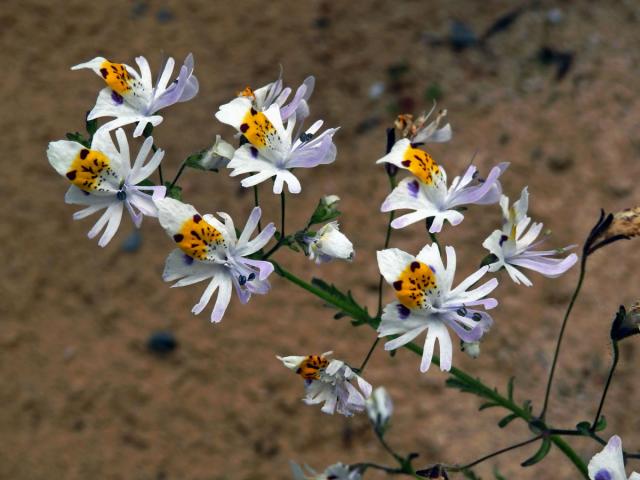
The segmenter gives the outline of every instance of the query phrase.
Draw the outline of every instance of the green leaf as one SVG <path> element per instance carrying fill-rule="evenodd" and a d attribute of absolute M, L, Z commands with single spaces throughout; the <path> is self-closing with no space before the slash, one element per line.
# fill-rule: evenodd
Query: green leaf
<path fill-rule="evenodd" d="M 171 186 L 171 182 L 167 181 L 166 180 L 165 185 L 167 188 L 166 197 L 167 197 L 181 201 L 183 200 L 182 193 L 182 187 L 181 187 L 177 185 Z"/>
<path fill-rule="evenodd" d="M 487 402 L 482 404 L 481 404 L 478 410 L 481 411 L 490 408 L 502 406 L 500 404 L 492 402 Z"/>
<path fill-rule="evenodd" d="M 359 303 L 355 301 L 350 290 L 345 294 L 334 286 L 318 278 L 313 278 L 311 282 L 314 286 L 321 289 L 332 296 L 336 303 L 341 304 L 342 308 L 338 308 L 343 315 L 353 318 L 352 323 L 355 326 L 363 325 L 369 322 L 370 318 L 368 311 L 365 307 L 361 307 Z"/>
<path fill-rule="evenodd" d="M 497 467 L 494 467 L 493 473 L 495 478 L 495 480 L 507 480 L 499 471 Z"/>
<path fill-rule="evenodd" d="M 489 265 L 498 261 L 498 257 L 493 254 L 488 254 L 481 262 L 480 267 L 483 267 Z"/>
<path fill-rule="evenodd" d="M 201 162 L 203 157 L 207 150 L 203 150 L 193 154 L 187 157 L 187 158 L 184 162 L 187 167 L 194 169 L 206 171 L 209 169 L 204 168 Z"/>
<path fill-rule="evenodd" d="M 340 200 L 335 200 L 331 203 L 326 202 L 329 197 L 324 197 L 319 200 L 317 205 L 308 223 L 308 226 L 328 222 L 337 218 L 342 214 L 337 208 L 337 204 Z"/>
<path fill-rule="evenodd" d="M 508 397 L 509 400 L 513 401 L 513 397 L 514 385 L 515 377 L 511 377 L 509 380 L 507 387 L 507 391 Z"/>
<path fill-rule="evenodd" d="M 604 415 L 602 415 L 598 420 L 595 426 L 595 431 L 598 432 L 602 431 L 602 430 L 606 429 L 607 425 L 607 423 L 606 419 Z"/>
<path fill-rule="evenodd" d="M 581 421 L 576 425 L 576 429 L 581 433 L 584 435 L 589 435 L 590 428 L 591 426 L 590 422 L 586 421 Z"/>
<path fill-rule="evenodd" d="M 506 427 L 509 423 L 518 418 L 518 414 L 510 414 L 503 418 L 498 422 L 498 427 L 502 428 Z"/>
<path fill-rule="evenodd" d="M 462 473 L 464 477 L 470 480 L 483 480 L 471 470 L 466 469 L 468 470 L 463 470 Z"/>
<path fill-rule="evenodd" d="M 98 128 L 98 122 L 97 118 L 92 120 L 86 120 L 86 130 L 89 135 L 90 138 L 92 138 L 96 132 Z"/>
<path fill-rule="evenodd" d="M 66 137 L 68 140 L 77 142 L 87 148 L 90 148 L 90 142 L 86 139 L 85 139 L 83 135 L 78 132 L 73 132 L 75 133 L 68 133 L 67 132 Z"/>
<path fill-rule="evenodd" d="M 528 467 L 536 464 L 545 458 L 549 452 L 552 444 L 550 438 L 546 437 L 543 440 L 541 445 L 537 452 L 531 457 L 523 462 L 521 465 L 523 467 Z"/>

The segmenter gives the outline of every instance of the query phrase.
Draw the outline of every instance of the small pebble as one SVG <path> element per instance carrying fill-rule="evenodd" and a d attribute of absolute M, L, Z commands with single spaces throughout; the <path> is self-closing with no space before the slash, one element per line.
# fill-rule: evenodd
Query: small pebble
<path fill-rule="evenodd" d="M 136 229 L 130 234 L 125 238 L 121 245 L 121 250 L 128 253 L 132 253 L 137 251 L 140 247 L 142 242 L 142 236 L 139 230 Z"/>
<path fill-rule="evenodd" d="M 150 336 L 147 342 L 147 347 L 151 352 L 162 355 L 167 354 L 171 352 L 177 348 L 178 343 L 175 337 L 171 332 L 163 331 L 159 331 L 150 335 Z"/>

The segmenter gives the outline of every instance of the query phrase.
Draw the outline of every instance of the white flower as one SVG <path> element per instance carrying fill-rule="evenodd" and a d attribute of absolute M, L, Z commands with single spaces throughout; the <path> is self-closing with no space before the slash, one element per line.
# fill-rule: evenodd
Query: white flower
<path fill-rule="evenodd" d="M 305 465 L 305 470 L 294 462 L 290 462 L 290 464 L 294 480 L 362 480 L 362 475 L 358 469 L 349 470 L 349 466 L 339 463 L 333 465 L 327 468 L 324 472 L 319 474 L 309 467 Z"/>
<path fill-rule="evenodd" d="M 333 352 L 326 352 L 320 355 L 277 357 L 288 368 L 294 371 L 305 379 L 305 387 L 306 395 L 303 400 L 307 405 L 324 403 L 321 410 L 325 413 L 332 414 L 336 411 L 346 416 L 350 416 L 365 409 L 365 401 L 371 394 L 371 385 L 358 375 L 342 361 L 326 358 Z M 359 388 L 357 390 L 350 382 L 355 379 Z"/>
<path fill-rule="evenodd" d="M 393 286 L 398 300 L 385 307 L 378 331 L 380 337 L 400 335 L 385 344 L 385 350 L 394 350 L 410 342 L 427 329 L 420 371 L 426 372 L 430 367 L 436 339 L 440 347 L 440 368 L 444 371 L 450 370 L 452 363 L 452 342 L 447 327 L 451 328 L 463 341 L 470 342 L 479 340 L 492 324 L 493 320 L 486 312 L 473 309 L 469 307 L 480 306 L 490 310 L 498 304 L 494 298 L 483 298 L 497 287 L 498 281 L 494 278 L 472 290 L 468 290 L 482 278 L 489 268 L 483 267 L 467 278 L 455 288 L 452 287 L 456 266 L 456 255 L 453 247 L 446 246 L 447 264 L 446 269 L 441 259 L 438 245 L 426 245 L 416 257 L 396 248 L 378 251 L 378 261 L 380 272 L 388 283 Z"/>
<path fill-rule="evenodd" d="M 217 170 L 228 165 L 235 152 L 235 148 L 230 144 L 222 139 L 220 135 L 217 135 L 215 142 L 203 155 L 199 162 L 202 167 L 207 170 Z"/>
<path fill-rule="evenodd" d="M 602 451 L 594 456 L 588 464 L 588 472 L 590 480 L 640 480 L 640 473 L 633 472 L 628 479 L 625 470 L 624 460 L 622 448 L 622 443 L 620 437 L 616 435 L 611 437 Z"/>
<path fill-rule="evenodd" d="M 307 77 L 297 89 L 293 99 L 287 105 L 286 103 L 292 91 L 289 87 L 284 88 L 282 78 L 282 70 L 280 76 L 277 80 L 253 91 L 249 86 L 243 90 L 239 95 L 250 99 L 254 108 L 258 111 L 266 111 L 271 105 L 275 104 L 280 107 L 282 121 L 286 121 L 291 117 L 295 115 L 296 123 L 301 126 L 303 121 L 309 114 L 308 100 L 313 92 L 315 84 L 315 78 L 312 76 Z"/>
<path fill-rule="evenodd" d="M 440 233 L 445 220 L 455 226 L 462 222 L 464 215 L 456 208 L 470 204 L 489 204 L 498 202 L 501 194 L 501 187 L 498 179 L 508 166 L 505 162 L 492 168 L 486 180 L 477 179 L 477 167 L 470 165 L 462 177 L 455 177 L 447 189 L 447 176 L 443 167 L 436 164 L 430 155 L 423 150 L 413 147 L 408 139 L 402 139 L 395 144 L 389 154 L 380 159 L 376 163 L 388 162 L 411 172 L 414 177 L 408 177 L 400 181 L 398 185 L 387 197 L 380 208 L 382 212 L 404 209 L 413 210 L 413 212 L 405 214 L 395 219 L 391 224 L 393 228 L 399 229 L 428 218 L 432 218 L 430 233 Z"/>
<path fill-rule="evenodd" d="M 228 167 L 232 169 L 231 176 L 235 176 L 248 173 L 255 173 L 241 181 L 241 186 L 251 187 L 275 176 L 273 192 L 279 195 L 283 190 L 283 186 L 286 182 L 290 193 L 298 193 L 302 190 L 299 180 L 289 169 L 294 168 L 311 168 L 321 164 L 331 164 L 336 158 L 336 149 L 332 138 L 337 129 L 329 129 L 315 136 L 324 122 L 318 120 L 298 138 L 292 136 L 297 121 L 295 116 L 289 117 L 286 129 L 283 124 L 280 108 L 277 104 L 273 104 L 263 112 L 255 109 L 248 97 L 239 97 L 220 107 L 215 116 L 220 121 L 233 127 L 242 133 L 249 143 L 237 149 Z"/>
<path fill-rule="evenodd" d="M 135 60 L 140 70 L 139 73 L 129 65 L 118 63 L 113 63 L 102 57 L 97 57 L 90 61 L 74 66 L 72 70 L 89 68 L 105 80 L 107 87 L 100 91 L 95 106 L 86 118 L 90 120 L 105 117 L 116 117 L 101 127 L 109 131 L 125 125 L 139 122 L 134 132 L 133 137 L 139 137 L 148 123 L 157 126 L 164 118 L 156 113 L 160 110 L 176 103 L 191 100 L 197 93 L 199 88 L 197 79 L 193 74 L 194 64 L 193 57 L 190 53 L 186 58 L 177 78 L 170 83 L 175 63 L 174 59 L 169 57 L 164 64 L 155 86 L 153 85 L 150 67 L 145 57 L 139 56 Z"/>
<path fill-rule="evenodd" d="M 214 292 L 218 290 L 217 300 L 211 315 L 211 322 L 220 322 L 228 306 L 234 286 L 240 301 L 245 305 L 253 294 L 266 294 L 270 288 L 267 278 L 273 271 L 273 265 L 269 262 L 246 258 L 261 249 L 271 238 L 275 232 L 275 225 L 271 222 L 252 241 L 250 238 L 260 220 L 261 212 L 259 206 L 253 209 L 241 235 L 238 239 L 232 219 L 225 212 L 217 212 L 224 222 L 220 221 L 212 215 L 201 216 L 192 205 L 186 204 L 170 198 L 166 198 L 157 202 L 160 224 L 179 246 L 167 258 L 163 275 L 163 279 L 168 282 L 177 281 L 172 287 L 180 287 L 208 280 L 209 283 L 200 300 L 192 309 L 193 314 L 199 314 L 208 304 Z"/>
<path fill-rule="evenodd" d="M 309 258 L 319 264 L 328 262 L 334 259 L 341 259 L 351 261 L 354 256 L 354 252 L 353 245 L 345 235 L 339 231 L 339 226 L 336 220 L 325 225 L 314 235 L 307 235 L 305 239 L 308 245 L 309 254 Z"/>
<path fill-rule="evenodd" d="M 574 247 L 573 244 L 562 249 L 539 251 L 533 249 L 545 240 L 546 236 L 540 240 L 536 241 L 543 228 L 543 223 L 531 223 L 531 218 L 527 216 L 528 204 L 528 192 L 526 186 L 522 192 L 520 199 L 509 208 L 509 199 L 503 195 L 500 201 L 503 214 L 503 230 L 496 230 L 483 242 L 483 246 L 498 259 L 489 265 L 490 272 L 494 272 L 504 267 L 511 278 L 517 284 L 522 283 L 527 286 L 531 286 L 532 282 L 516 267 L 524 268 L 536 271 L 547 277 L 552 278 L 558 277 L 574 265 L 578 259 L 577 255 L 572 253 L 563 259 L 552 257 Z"/>
<path fill-rule="evenodd" d="M 75 141 L 62 140 L 49 143 L 47 152 L 48 160 L 58 173 L 68 179 L 72 184 L 65 196 L 66 203 L 87 206 L 73 215 L 76 220 L 81 219 L 101 210 L 107 209 L 88 233 L 88 238 L 93 238 L 105 229 L 98 243 L 102 247 L 106 246 L 115 234 L 120 224 L 124 207 L 128 211 L 136 227 L 140 227 L 144 216 L 157 217 L 157 209 L 153 200 L 163 198 L 167 189 L 163 186 L 137 186 L 156 170 L 164 155 L 163 150 L 157 150 L 145 165 L 153 144 L 153 138 L 149 137 L 141 146 L 132 168 L 128 142 L 123 129 L 117 129 L 116 134 L 119 149 L 116 148 L 108 131 L 100 130 L 95 133 L 90 149 Z"/>
<path fill-rule="evenodd" d="M 389 422 L 393 412 L 393 404 L 390 396 L 384 387 L 378 387 L 373 392 L 371 396 L 367 399 L 366 405 L 367 413 L 371 422 L 377 431 L 381 432 L 385 429 Z"/>

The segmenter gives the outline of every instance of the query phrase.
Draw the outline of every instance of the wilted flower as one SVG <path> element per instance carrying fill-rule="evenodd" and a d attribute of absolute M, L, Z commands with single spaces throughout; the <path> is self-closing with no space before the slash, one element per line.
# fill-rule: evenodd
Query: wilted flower
<path fill-rule="evenodd" d="M 211 317 L 211 322 L 220 322 L 230 301 L 234 286 L 241 303 L 247 304 L 252 294 L 266 294 L 270 288 L 267 278 L 273 271 L 274 267 L 270 262 L 252 259 L 247 257 L 262 248 L 275 233 L 275 227 L 273 223 L 268 224 L 254 239 L 250 240 L 262 214 L 259 206 L 253 209 L 241 235 L 237 238 L 234 224 L 230 216 L 223 212 L 217 212 L 224 222 L 220 221 L 212 215 L 201 216 L 192 205 L 186 204 L 170 198 L 166 198 L 157 202 L 159 213 L 159 220 L 161 225 L 178 246 L 167 258 L 163 275 L 163 279 L 168 282 L 177 281 L 172 287 L 181 287 L 208 280 L 209 283 L 199 302 L 193 307 L 192 312 L 197 315 L 206 307 L 215 291 L 218 290 L 217 298 Z"/>
<path fill-rule="evenodd" d="M 290 116 L 285 129 L 280 108 L 276 103 L 263 112 L 255 109 L 248 97 L 240 97 L 220 107 L 215 116 L 218 120 L 235 128 L 250 142 L 237 149 L 228 167 L 232 169 L 231 177 L 248 173 L 254 173 L 240 182 L 243 187 L 251 187 L 275 176 L 273 192 L 280 195 L 286 182 L 290 193 L 298 193 L 302 190 L 299 180 L 289 169 L 296 168 L 311 168 L 321 164 L 331 164 L 336 158 L 336 149 L 332 138 L 337 129 L 329 129 L 316 136 L 323 123 L 322 121 L 317 121 L 298 138 L 293 136 L 297 120 L 295 116 Z"/>
<path fill-rule="evenodd" d="M 617 313 L 612 325 L 611 334 L 611 338 L 617 342 L 626 338 L 640 333 L 640 303 L 636 302 L 628 311 L 622 305 Z"/>
<path fill-rule="evenodd" d="M 176 103 L 191 100 L 199 91 L 198 81 L 193 74 L 194 66 L 193 56 L 189 54 L 186 58 L 177 78 L 170 83 L 175 63 L 173 58 L 169 57 L 164 64 L 155 86 L 153 85 L 150 67 L 145 57 L 139 56 L 135 60 L 140 70 L 139 73 L 129 65 L 118 63 L 113 63 L 102 57 L 97 57 L 90 61 L 74 66 L 72 70 L 88 68 L 103 78 L 107 85 L 99 94 L 95 106 L 86 118 L 90 120 L 101 117 L 117 117 L 101 127 L 109 131 L 125 125 L 139 122 L 134 132 L 133 137 L 140 136 L 148 123 L 156 126 L 162 122 L 163 117 L 157 114 L 160 110 Z"/>
<path fill-rule="evenodd" d="M 494 272 L 504 267 L 511 278 L 517 285 L 521 282 L 528 287 L 533 284 L 517 267 L 525 268 L 538 272 L 547 277 L 554 278 L 559 276 L 565 272 L 577 262 L 578 256 L 572 253 L 563 259 L 550 257 L 561 254 L 575 246 L 569 246 L 561 249 L 541 251 L 532 250 L 545 240 L 546 236 L 535 242 L 544 227 L 542 223 L 531 223 L 531 218 L 527 217 L 528 203 L 528 192 L 526 186 L 522 192 L 520 199 L 509 208 L 509 199 L 503 195 L 500 201 L 503 215 L 503 225 L 502 230 L 496 230 L 483 242 L 483 246 L 493 254 L 497 260 L 489 264 L 490 271 Z"/>
<path fill-rule="evenodd" d="M 87 206 L 73 215 L 76 220 L 81 219 L 101 210 L 107 209 L 88 233 L 88 238 L 93 238 L 105 229 L 98 243 L 102 247 L 106 246 L 115 234 L 120 224 L 124 207 L 128 211 L 136 227 L 140 227 L 144 216 L 157 217 L 157 209 L 153 200 L 163 198 L 167 189 L 163 186 L 138 186 L 156 170 L 165 153 L 161 150 L 157 150 L 146 164 L 147 158 L 152 149 L 153 138 L 149 138 L 143 143 L 132 167 L 130 157 L 128 141 L 123 130 L 118 128 L 116 135 L 119 149 L 116 148 L 110 135 L 106 130 L 98 130 L 93 137 L 91 147 L 87 148 L 78 142 L 65 140 L 50 142 L 47 152 L 48 160 L 58 173 L 68 179 L 72 184 L 65 196 L 66 203 Z"/>
<path fill-rule="evenodd" d="M 315 260 L 316 264 L 326 263 L 334 259 L 341 259 L 351 261 L 354 255 L 353 245 L 345 235 L 339 231 L 339 227 L 338 222 L 334 221 L 327 224 L 320 228 L 320 230 L 313 235 L 306 235 L 305 240 L 308 246 L 309 256 L 310 260 Z"/>
<path fill-rule="evenodd" d="M 233 156 L 235 152 L 235 148 L 230 144 L 222 139 L 220 135 L 216 135 L 215 144 L 205 151 L 199 161 L 201 167 L 206 170 L 218 170 L 223 167 L 226 167 Z"/>
<path fill-rule="evenodd" d="M 603 450 L 595 455 L 588 464 L 588 472 L 590 480 L 640 480 L 640 474 L 635 472 L 627 479 L 624 462 L 621 438 L 617 435 L 611 437 Z"/>
<path fill-rule="evenodd" d="M 430 233 L 440 233 L 445 220 L 455 226 L 462 222 L 464 215 L 457 209 L 463 205 L 497 203 L 501 194 L 501 187 L 498 178 L 506 169 L 509 163 L 502 163 L 492 168 L 486 180 L 479 179 L 476 166 L 470 165 L 464 175 L 453 179 L 451 186 L 447 188 L 447 177 L 444 168 L 436 164 L 430 155 L 423 150 L 413 147 L 407 138 L 395 143 L 388 155 L 378 160 L 377 163 L 387 162 L 410 171 L 414 176 L 403 179 L 386 198 L 381 207 L 381 212 L 386 212 L 403 209 L 413 210 L 413 212 L 405 214 L 393 220 L 392 227 L 398 229 L 428 218 L 432 219 Z"/>
<path fill-rule="evenodd" d="M 402 137 L 409 139 L 412 144 L 435 143 L 439 143 L 448 142 L 452 136 L 452 130 L 449 122 L 441 126 L 447 114 L 447 110 L 440 110 L 435 120 L 429 123 L 427 123 L 431 115 L 435 109 L 435 102 L 434 105 L 429 113 L 424 113 L 414 120 L 412 115 L 408 114 L 399 115 L 396 120 L 395 125 L 401 132 Z"/>
<path fill-rule="evenodd" d="M 320 355 L 276 357 L 288 368 L 294 371 L 304 379 L 306 395 L 303 400 L 307 405 L 324 403 L 321 410 L 325 413 L 332 414 L 336 411 L 346 416 L 350 416 L 365 409 L 365 402 L 371 393 L 371 385 L 358 375 L 342 361 L 334 359 L 330 361 L 327 357 L 333 352 L 326 352 Z M 352 379 L 357 381 L 358 389 L 351 384 Z"/>
<path fill-rule="evenodd" d="M 322 473 L 318 473 L 313 470 L 309 466 L 305 466 L 305 470 L 294 462 L 290 462 L 294 480 L 361 480 L 362 476 L 358 469 L 351 470 L 349 466 L 339 463 L 333 465 L 329 467 Z"/>
<path fill-rule="evenodd" d="M 370 397 L 366 400 L 366 407 L 368 416 L 376 431 L 382 433 L 386 428 L 389 422 L 393 412 L 393 404 L 391 398 L 385 388 L 381 386 L 375 389 Z"/>
<path fill-rule="evenodd" d="M 493 321 L 490 315 L 485 312 L 469 308 L 475 306 L 481 306 L 489 310 L 498 304 L 494 298 L 483 298 L 497 287 L 498 281 L 494 278 L 473 290 L 467 291 L 487 273 L 488 267 L 483 267 L 468 277 L 454 289 L 452 287 L 456 266 L 456 255 L 453 247 L 446 247 L 447 267 L 443 264 L 438 246 L 434 244 L 425 246 L 416 257 L 396 248 L 378 251 L 378 262 L 381 273 L 389 284 L 393 286 L 398 300 L 385 307 L 378 331 L 380 337 L 399 335 L 385 344 L 385 350 L 394 350 L 410 342 L 423 332 L 427 332 L 420 369 L 423 373 L 429 369 L 437 339 L 440 350 L 440 368 L 444 371 L 450 370 L 452 363 L 452 342 L 447 327 L 451 328 L 463 341 L 469 342 L 478 341 L 489 328 Z"/>

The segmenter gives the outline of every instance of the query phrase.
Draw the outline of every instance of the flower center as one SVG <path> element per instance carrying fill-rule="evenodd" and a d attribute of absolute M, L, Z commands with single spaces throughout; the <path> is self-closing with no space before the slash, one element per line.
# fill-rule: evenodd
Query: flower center
<path fill-rule="evenodd" d="M 83 148 L 78 154 L 72 162 L 66 174 L 66 176 L 72 184 L 87 192 L 96 191 L 110 191 L 112 188 L 105 188 L 109 180 L 113 180 L 117 183 L 118 178 L 116 173 L 111 167 L 109 158 L 100 151 Z"/>
<path fill-rule="evenodd" d="M 326 368 L 330 362 L 326 358 L 320 355 L 309 355 L 300 363 L 296 371 L 296 373 L 303 377 L 304 379 L 309 380 L 316 380 L 320 378 L 320 370 Z"/>
<path fill-rule="evenodd" d="M 121 95 L 128 93 L 131 89 L 130 82 L 132 80 L 124 64 L 110 62 L 106 60 L 101 65 L 100 72 L 107 85 L 114 91 Z"/>
<path fill-rule="evenodd" d="M 216 258 L 216 252 L 219 247 L 224 248 L 226 244 L 222 233 L 206 222 L 200 215 L 196 214 L 184 222 L 179 233 L 175 234 L 173 237 L 179 248 L 188 255 L 193 258 L 206 261 L 214 261 Z"/>
<path fill-rule="evenodd" d="M 405 151 L 402 163 L 410 172 L 426 184 L 431 185 L 434 181 L 434 177 L 440 174 L 440 169 L 439 167 L 428 153 L 423 150 L 411 147 L 410 147 Z"/>
<path fill-rule="evenodd" d="M 437 290 L 435 274 L 429 266 L 419 261 L 412 261 L 400 275 L 399 279 L 393 283 L 396 293 L 398 299 L 401 304 L 409 308 L 426 308 L 429 306 L 428 295 Z"/>

